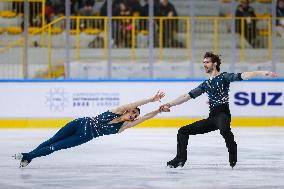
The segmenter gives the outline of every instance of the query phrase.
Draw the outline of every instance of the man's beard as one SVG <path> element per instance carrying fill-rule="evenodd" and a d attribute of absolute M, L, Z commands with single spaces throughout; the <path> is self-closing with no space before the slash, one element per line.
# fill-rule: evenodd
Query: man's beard
<path fill-rule="evenodd" d="M 210 73 L 208 74 L 212 73 L 213 69 L 212 67 L 210 68 L 204 68 L 206 73 Z"/>

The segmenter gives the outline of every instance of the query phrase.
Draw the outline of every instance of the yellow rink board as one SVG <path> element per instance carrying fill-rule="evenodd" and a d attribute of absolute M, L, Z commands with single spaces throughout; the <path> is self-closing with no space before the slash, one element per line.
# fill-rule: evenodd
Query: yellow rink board
<path fill-rule="evenodd" d="M 2 119 L 0 122 L 0 128 L 58 128 L 63 127 L 67 123 L 73 119 Z M 284 127 L 284 117 L 278 118 L 253 118 L 232 118 L 231 126 L 236 127 L 268 127 L 279 126 Z M 152 119 L 145 122 L 136 127 L 143 128 L 178 128 L 185 125 L 192 123 L 201 119 L 201 118 L 160 118 L 156 119 Z"/>

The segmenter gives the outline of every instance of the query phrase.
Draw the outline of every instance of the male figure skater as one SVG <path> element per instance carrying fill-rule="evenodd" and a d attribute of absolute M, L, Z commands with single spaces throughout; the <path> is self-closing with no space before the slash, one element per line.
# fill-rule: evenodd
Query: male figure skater
<path fill-rule="evenodd" d="M 173 106 L 179 105 L 191 99 L 194 99 L 202 94 L 206 92 L 208 94 L 210 111 L 208 118 L 193 123 L 182 127 L 178 130 L 177 139 L 177 153 L 175 158 L 166 164 L 171 168 L 175 168 L 179 166 L 183 167 L 187 159 L 187 148 L 189 136 L 190 135 L 202 134 L 217 130 L 218 129 L 225 140 L 226 146 L 228 150 L 229 154 L 229 161 L 232 168 L 236 165 L 237 159 L 237 145 L 234 140 L 234 136 L 232 132 L 230 127 L 231 117 L 229 106 L 229 94 L 230 82 L 244 80 L 259 76 L 272 77 L 277 77 L 276 73 L 268 71 L 257 71 L 238 73 L 227 73 L 225 72 L 221 73 L 220 70 L 221 60 L 219 56 L 211 52 L 206 52 L 204 57 L 203 64 L 205 71 L 210 77 L 202 83 L 196 88 L 192 90 L 187 94 L 185 94 L 170 102 L 159 107 L 161 110 L 168 109 Z"/>

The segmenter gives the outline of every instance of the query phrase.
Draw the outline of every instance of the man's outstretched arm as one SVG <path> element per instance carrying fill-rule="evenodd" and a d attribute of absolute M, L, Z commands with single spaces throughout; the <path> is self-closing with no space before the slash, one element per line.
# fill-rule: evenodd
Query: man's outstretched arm
<path fill-rule="evenodd" d="M 190 95 L 189 94 L 185 94 L 180 96 L 174 100 L 170 102 L 160 106 L 160 109 L 169 108 L 173 106 L 179 105 L 185 102 L 186 102 L 191 99 Z"/>
<path fill-rule="evenodd" d="M 247 80 L 255 77 L 268 77 L 273 78 L 277 77 L 277 74 L 273 72 L 269 71 L 252 71 L 250 72 L 243 72 L 241 75 L 241 76 L 243 80 Z"/>
<path fill-rule="evenodd" d="M 188 93 L 180 96 L 174 100 L 161 106 L 160 107 L 161 110 L 165 109 L 164 108 L 168 109 L 173 106 L 179 105 L 190 100 L 190 99 L 194 99 L 199 96 L 205 92 L 203 85 L 203 83 L 201 84 L 197 87 L 192 90 Z"/>

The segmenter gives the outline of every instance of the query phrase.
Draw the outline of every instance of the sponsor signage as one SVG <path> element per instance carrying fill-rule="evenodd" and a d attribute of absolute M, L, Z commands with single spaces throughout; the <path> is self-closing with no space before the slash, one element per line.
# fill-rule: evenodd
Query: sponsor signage
<path fill-rule="evenodd" d="M 192 89 L 198 86 L 202 81 L 175 82 L 150 82 L 145 82 L 14 82 L 4 82 L 0 83 L 0 118 L 65 118 L 89 116 L 94 116 L 114 107 L 152 96 L 159 90 L 165 91 L 166 96 L 161 103 L 157 102 L 148 104 L 141 107 L 141 113 L 144 114 L 157 108 L 162 104 L 170 101 L 179 96 L 187 93 Z M 247 82 L 244 81 L 231 83 L 230 98 L 230 104 L 231 112 L 234 117 L 284 117 L 284 82 Z M 204 94 L 199 97 L 183 104 L 172 108 L 170 113 L 164 113 L 159 115 L 159 117 L 207 117 L 209 112 L 208 101 L 207 95 Z"/>

